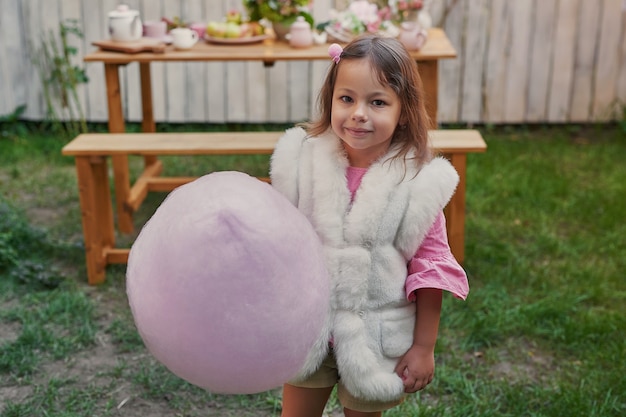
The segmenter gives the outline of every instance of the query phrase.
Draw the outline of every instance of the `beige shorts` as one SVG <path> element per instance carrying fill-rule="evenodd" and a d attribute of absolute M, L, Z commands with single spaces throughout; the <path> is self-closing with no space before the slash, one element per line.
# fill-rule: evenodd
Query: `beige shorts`
<path fill-rule="evenodd" d="M 370 401 L 353 396 L 345 387 L 342 383 L 339 376 L 335 357 L 331 348 L 330 353 L 325 359 L 318 370 L 308 378 L 302 381 L 293 382 L 289 382 L 290 385 L 303 388 L 324 388 L 333 387 L 336 383 L 337 387 L 337 396 L 342 407 L 355 411 L 366 412 L 372 412 L 383 411 L 394 407 L 400 404 L 404 401 L 405 395 L 397 400 L 388 402 L 376 401 Z"/>

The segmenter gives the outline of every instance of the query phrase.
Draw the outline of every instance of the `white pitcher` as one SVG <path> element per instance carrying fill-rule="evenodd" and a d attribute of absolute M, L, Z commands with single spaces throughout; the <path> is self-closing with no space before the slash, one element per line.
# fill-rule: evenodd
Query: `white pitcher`
<path fill-rule="evenodd" d="M 125 42 L 139 40 L 142 36 L 143 30 L 143 26 L 139 15 L 139 11 L 130 9 L 127 5 L 121 4 L 115 10 L 108 13 L 108 20 L 109 32 L 112 40 Z"/>

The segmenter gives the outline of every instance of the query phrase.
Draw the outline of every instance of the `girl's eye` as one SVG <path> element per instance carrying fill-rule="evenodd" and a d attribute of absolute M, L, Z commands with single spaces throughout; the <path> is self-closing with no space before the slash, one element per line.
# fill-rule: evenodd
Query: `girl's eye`
<path fill-rule="evenodd" d="M 342 102 L 348 103 L 352 102 L 352 98 L 348 96 L 341 96 L 340 99 Z"/>
<path fill-rule="evenodd" d="M 384 106 L 386 104 L 383 100 L 377 99 L 378 100 L 373 100 L 372 103 L 374 106 L 379 107 Z"/>

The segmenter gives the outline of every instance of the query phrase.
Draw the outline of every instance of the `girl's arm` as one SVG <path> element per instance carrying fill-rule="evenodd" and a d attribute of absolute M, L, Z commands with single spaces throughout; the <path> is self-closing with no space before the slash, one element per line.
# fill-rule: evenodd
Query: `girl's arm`
<path fill-rule="evenodd" d="M 398 375 L 404 380 L 405 392 L 412 393 L 420 390 L 427 386 L 433 379 L 435 366 L 434 359 L 434 351 L 438 333 L 442 300 L 442 290 L 434 288 L 422 288 L 415 291 L 416 299 L 416 320 L 414 330 L 413 344 L 400 360 L 395 370 Z"/>

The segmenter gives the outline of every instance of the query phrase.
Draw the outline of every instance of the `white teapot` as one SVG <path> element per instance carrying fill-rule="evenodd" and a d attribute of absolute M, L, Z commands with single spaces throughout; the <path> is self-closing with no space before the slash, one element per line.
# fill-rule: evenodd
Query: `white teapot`
<path fill-rule="evenodd" d="M 130 9 L 127 5 L 121 4 L 115 10 L 108 13 L 108 20 L 109 32 L 112 40 L 125 42 L 139 40 L 142 36 L 143 30 L 143 26 L 139 15 L 139 11 Z"/>

